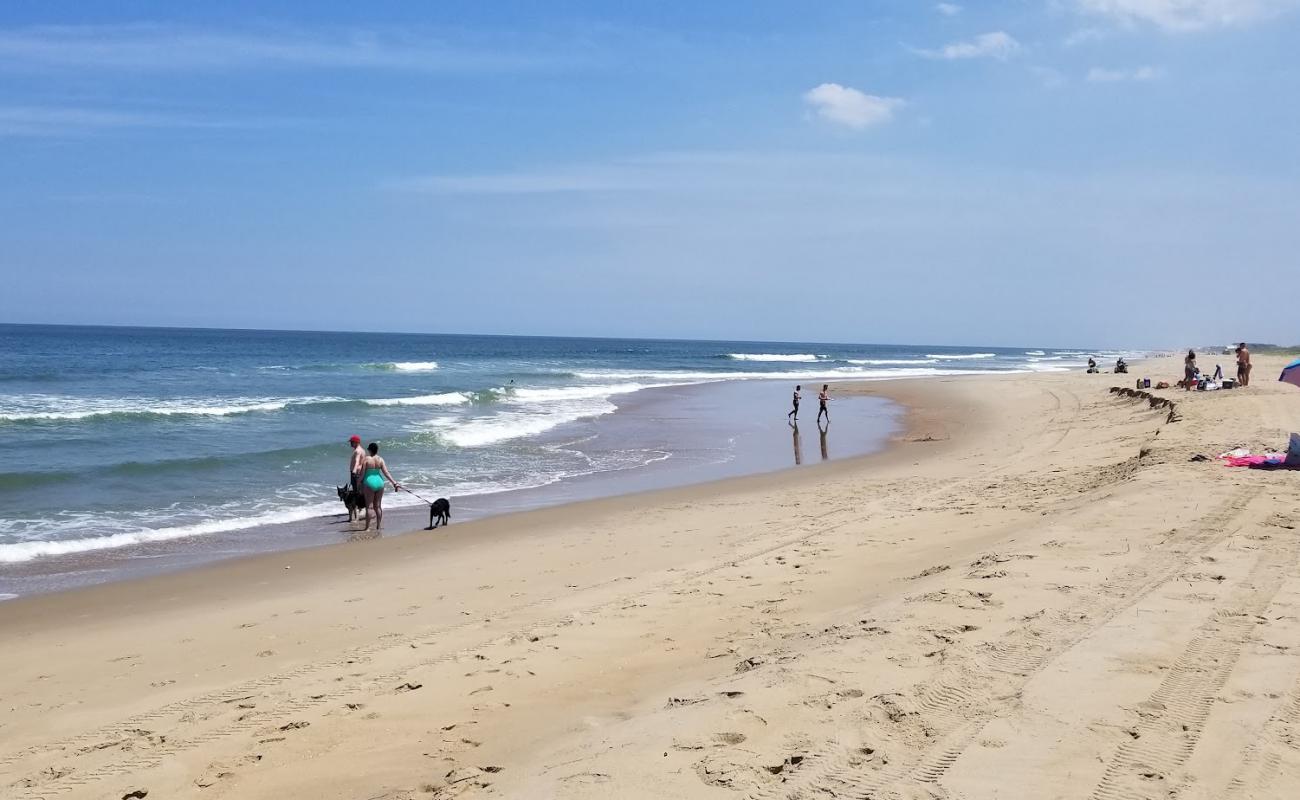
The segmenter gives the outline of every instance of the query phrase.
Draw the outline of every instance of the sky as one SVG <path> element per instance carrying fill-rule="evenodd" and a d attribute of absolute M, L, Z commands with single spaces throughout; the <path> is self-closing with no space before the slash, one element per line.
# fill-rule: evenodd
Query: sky
<path fill-rule="evenodd" d="M 64 323 L 940 344 L 1174 347 L 1233 341 L 1300 343 L 1294 311 L 1300 232 L 1300 56 L 1300 0 L 1097 0 L 726 2 L 344 2 L 102 3 L 8 0 L 0 11 L 0 322 Z"/>

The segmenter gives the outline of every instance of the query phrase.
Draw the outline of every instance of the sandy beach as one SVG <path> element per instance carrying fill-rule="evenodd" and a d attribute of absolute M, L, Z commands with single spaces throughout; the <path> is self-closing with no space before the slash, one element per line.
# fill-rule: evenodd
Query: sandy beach
<path fill-rule="evenodd" d="M 1230 448 L 1281 449 L 1300 424 L 1300 390 L 1274 381 L 1283 358 L 1256 356 L 1254 386 L 1208 393 L 1158 392 L 1177 403 L 1175 412 L 1108 392 L 1143 375 L 1172 382 L 1182 374 L 1178 358 L 1145 361 L 1126 376 L 1049 373 L 836 384 L 836 391 L 880 394 L 909 408 L 906 429 L 886 452 L 787 471 L 483 519 L 437 532 L 275 554 L 1 604 L 0 796 L 18 798 L 969 798 L 1288 798 L 1300 783 L 1300 472 L 1225 468 L 1212 457 Z M 817 430 L 809 424 L 804 446 L 815 453 Z"/>

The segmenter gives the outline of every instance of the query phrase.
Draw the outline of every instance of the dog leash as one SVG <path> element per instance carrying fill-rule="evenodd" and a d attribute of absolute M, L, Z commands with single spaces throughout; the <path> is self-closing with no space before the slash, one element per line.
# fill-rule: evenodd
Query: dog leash
<path fill-rule="evenodd" d="M 432 505 L 433 503 L 420 495 L 409 489 L 410 488 L 403 487 L 403 491 L 405 491 L 411 494 L 427 504 Z"/>

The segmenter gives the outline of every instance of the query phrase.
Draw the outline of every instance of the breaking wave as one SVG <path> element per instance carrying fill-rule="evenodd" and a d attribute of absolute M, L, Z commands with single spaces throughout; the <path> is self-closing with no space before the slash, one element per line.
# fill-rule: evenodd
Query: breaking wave
<path fill-rule="evenodd" d="M 766 362 L 787 362 L 808 363 L 823 360 L 826 356 L 814 354 L 764 354 L 732 353 L 725 356 L 730 359 L 741 361 Z"/>

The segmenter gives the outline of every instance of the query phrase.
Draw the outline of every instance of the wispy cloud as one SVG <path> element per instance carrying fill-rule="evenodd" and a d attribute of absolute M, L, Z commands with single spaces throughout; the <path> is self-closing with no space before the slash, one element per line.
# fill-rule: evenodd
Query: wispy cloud
<path fill-rule="evenodd" d="M 1110 34 L 1106 31 L 1100 28 L 1094 27 L 1085 27 L 1068 34 L 1062 41 L 1063 46 L 1069 48 L 1100 41 L 1104 39 Z"/>
<path fill-rule="evenodd" d="M 835 83 L 824 83 L 804 93 L 804 100 L 823 119 L 836 124 L 859 130 L 891 121 L 895 110 L 905 104 L 902 99 L 867 94 L 856 89 Z"/>
<path fill-rule="evenodd" d="M 613 164 L 609 165 L 575 165 L 567 167 L 487 174 L 422 176 L 393 181 L 386 184 L 386 188 L 401 191 L 429 194 L 462 195 L 528 195 L 631 191 L 654 188 L 658 185 L 654 175 L 642 167 L 632 164 Z"/>
<path fill-rule="evenodd" d="M 960 14 L 963 10 L 962 6 L 946 2 L 940 2 L 935 5 L 936 11 L 942 15 L 951 17 Z"/>
<path fill-rule="evenodd" d="M 214 120 L 160 113 L 65 107 L 13 106 L 0 106 L 0 136 L 15 137 L 38 137 L 85 134 L 113 130 L 147 128 L 238 128 L 248 126 L 242 122 Z"/>
<path fill-rule="evenodd" d="M 1100 83 L 1129 82 L 1142 82 L 1155 80 L 1163 76 L 1163 72 L 1160 68 L 1149 66 L 1144 66 L 1132 69 L 1114 69 L 1095 67 L 1088 72 L 1086 78 L 1089 82 Z"/>
<path fill-rule="evenodd" d="M 1043 66 L 1032 66 L 1028 68 L 1030 72 L 1045 88 L 1052 89 L 1057 89 L 1067 85 L 1069 81 L 1065 74 L 1055 68 Z"/>
<path fill-rule="evenodd" d="M 914 49 L 913 52 L 928 58 L 955 60 L 982 58 L 991 58 L 999 60 L 1005 60 L 1013 56 L 1021 50 L 1021 45 L 1015 38 L 1002 30 L 979 35 L 970 40 L 954 42 L 937 49 Z"/>
<path fill-rule="evenodd" d="M 1190 31 L 1252 23 L 1300 8 L 1300 0 L 1075 0 L 1083 12 L 1106 18 L 1123 25 L 1151 24 L 1168 31 Z"/>
<path fill-rule="evenodd" d="M 413 176 L 385 182 L 380 187 L 385 190 L 434 195 L 470 195 L 493 196 L 566 195 L 610 193 L 679 193 L 750 185 L 756 180 L 762 182 L 774 175 L 784 176 L 780 180 L 807 180 L 815 176 L 835 176 L 849 164 L 878 167 L 886 162 L 878 158 L 843 154 L 730 151 L 692 151 L 688 152 L 660 152 L 620 157 L 604 161 L 555 165 L 473 174 L 448 174 Z"/>
<path fill-rule="evenodd" d="M 342 29 L 324 31 L 288 29 L 255 30 L 210 30 L 155 24 L 108 26 L 45 26 L 0 30 L 0 65 L 16 68 L 42 68 L 59 67 L 149 71 L 168 70 L 227 70 L 257 68 L 317 68 L 441 72 L 507 72 L 575 62 L 574 54 L 522 52 L 502 45 L 476 45 L 402 31 Z"/>

